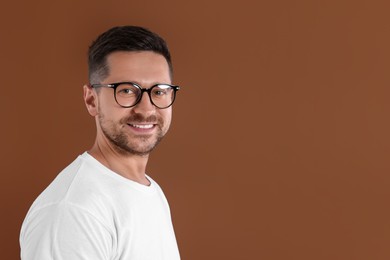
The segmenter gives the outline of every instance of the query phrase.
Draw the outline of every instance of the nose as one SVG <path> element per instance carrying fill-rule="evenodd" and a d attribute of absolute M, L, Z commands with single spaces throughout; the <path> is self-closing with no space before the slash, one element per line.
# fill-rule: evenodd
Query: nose
<path fill-rule="evenodd" d="M 155 107 L 151 102 L 149 95 L 147 91 L 146 91 L 142 93 L 140 101 L 134 106 L 133 110 L 136 112 L 145 114 L 149 114 L 155 111 Z"/>

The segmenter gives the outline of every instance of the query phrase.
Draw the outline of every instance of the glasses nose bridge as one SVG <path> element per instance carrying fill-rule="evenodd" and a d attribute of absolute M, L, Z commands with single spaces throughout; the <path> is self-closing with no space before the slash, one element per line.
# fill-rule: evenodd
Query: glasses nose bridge
<path fill-rule="evenodd" d="M 148 94 L 149 100 L 153 106 L 154 104 L 152 100 L 151 93 L 152 88 L 143 88 L 139 87 L 140 91 L 140 94 L 137 102 L 136 103 L 136 104 L 140 103 L 143 97 L 144 92 L 146 92 Z"/>

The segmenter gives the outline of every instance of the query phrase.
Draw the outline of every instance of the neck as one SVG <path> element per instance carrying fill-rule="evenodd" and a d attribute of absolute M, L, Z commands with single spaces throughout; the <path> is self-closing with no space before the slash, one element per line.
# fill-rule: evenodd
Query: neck
<path fill-rule="evenodd" d="M 104 145 L 98 140 L 96 140 L 92 148 L 87 152 L 105 166 L 114 172 L 128 179 L 139 183 L 145 185 L 149 186 L 150 184 L 149 180 L 146 177 L 145 172 L 148 159 L 148 155 L 142 156 L 122 153 L 113 148 L 111 144 L 105 143 Z"/>

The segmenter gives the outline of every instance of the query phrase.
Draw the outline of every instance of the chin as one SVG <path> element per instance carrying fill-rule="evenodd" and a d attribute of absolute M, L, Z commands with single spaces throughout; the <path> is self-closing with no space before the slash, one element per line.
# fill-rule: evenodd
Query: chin
<path fill-rule="evenodd" d="M 145 143 L 142 144 L 132 143 L 127 142 L 126 144 L 120 143 L 116 143 L 115 146 L 119 149 L 120 149 L 122 153 L 127 153 L 125 154 L 129 155 L 148 156 L 156 147 L 157 145 L 161 140 L 161 138 L 147 144 Z"/>

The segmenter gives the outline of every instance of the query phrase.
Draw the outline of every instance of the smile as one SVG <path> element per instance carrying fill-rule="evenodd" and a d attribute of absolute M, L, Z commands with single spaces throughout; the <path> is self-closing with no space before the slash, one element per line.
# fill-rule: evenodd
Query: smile
<path fill-rule="evenodd" d="M 145 125 L 141 125 L 129 124 L 131 126 L 135 128 L 145 129 L 149 129 L 153 128 L 154 125 L 152 124 Z"/>

